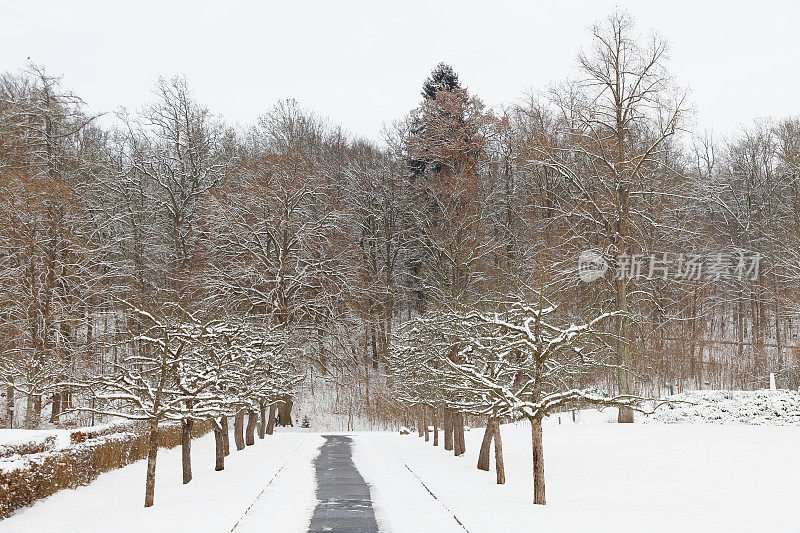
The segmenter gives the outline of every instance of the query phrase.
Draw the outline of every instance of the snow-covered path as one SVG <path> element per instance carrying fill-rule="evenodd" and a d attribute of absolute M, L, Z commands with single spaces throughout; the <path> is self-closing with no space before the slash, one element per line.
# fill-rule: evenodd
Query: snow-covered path
<path fill-rule="evenodd" d="M 395 435 L 382 433 L 362 433 L 354 437 L 354 463 L 370 487 L 374 508 L 382 531 L 418 533 L 433 531 L 440 533 L 464 533 L 464 529 L 452 511 L 441 502 L 423 483 L 416 472 L 410 469 L 405 461 L 396 451 Z M 404 437 L 399 436 L 401 443 L 413 443 L 426 452 L 430 445 L 409 435 Z M 439 452 L 442 461 L 446 463 L 450 459 L 442 449 L 433 449 L 434 453 Z"/>

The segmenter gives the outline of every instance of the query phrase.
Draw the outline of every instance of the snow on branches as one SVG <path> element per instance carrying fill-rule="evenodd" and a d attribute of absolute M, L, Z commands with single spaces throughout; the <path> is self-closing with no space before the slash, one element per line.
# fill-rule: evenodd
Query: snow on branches
<path fill-rule="evenodd" d="M 415 319 L 406 324 L 392 350 L 390 363 L 398 399 L 412 405 L 440 405 L 463 412 L 489 416 L 490 420 L 500 417 L 528 419 L 531 423 L 534 459 L 535 503 L 545 503 L 541 426 L 542 419 L 551 411 L 579 402 L 600 405 L 624 406 L 635 409 L 644 398 L 628 395 L 611 396 L 593 386 L 585 387 L 583 383 L 591 383 L 594 371 L 615 366 L 612 362 L 614 354 L 606 342 L 608 335 L 600 326 L 616 314 L 607 312 L 583 323 L 571 323 L 552 305 L 546 305 L 541 298 L 538 306 L 519 301 L 499 305 L 497 311 L 485 312 L 476 309 L 440 310 Z"/>
<path fill-rule="evenodd" d="M 261 428 L 266 423 L 264 412 L 266 405 L 292 395 L 303 376 L 296 368 L 293 353 L 284 334 L 247 323 L 231 323 L 215 320 L 203 323 L 187 312 L 160 316 L 135 307 L 132 312 L 139 318 L 138 326 L 127 343 L 126 355 L 116 364 L 114 373 L 96 376 L 85 382 L 84 387 L 91 391 L 98 406 L 87 411 L 150 422 L 150 452 L 145 506 L 152 505 L 158 425 L 165 420 L 178 420 L 182 422 L 184 483 L 191 481 L 191 432 L 193 421 L 211 420 L 217 439 L 217 470 L 223 469 L 227 446 L 227 417 L 236 413 L 236 438 L 241 450 L 244 446 L 242 427 L 245 412 L 249 412 L 248 444 L 252 444 L 256 423 L 255 409 L 261 408 Z"/>

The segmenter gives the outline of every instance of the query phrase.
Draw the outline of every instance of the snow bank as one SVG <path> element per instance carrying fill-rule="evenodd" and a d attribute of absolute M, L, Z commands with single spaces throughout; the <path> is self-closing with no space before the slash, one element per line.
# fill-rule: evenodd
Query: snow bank
<path fill-rule="evenodd" d="M 759 390 L 755 391 L 693 391 L 671 396 L 669 399 L 688 403 L 669 404 L 658 409 L 654 415 L 643 417 L 643 421 L 653 421 L 667 423 L 747 424 L 754 425 L 800 425 L 800 392 L 785 390 Z"/>

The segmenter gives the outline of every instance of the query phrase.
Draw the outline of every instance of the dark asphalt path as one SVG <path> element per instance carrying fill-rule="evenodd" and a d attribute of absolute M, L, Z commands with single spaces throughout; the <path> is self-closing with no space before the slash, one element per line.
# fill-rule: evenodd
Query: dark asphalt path
<path fill-rule="evenodd" d="M 369 488 L 353 463 L 350 437 L 323 435 L 327 442 L 320 448 L 320 454 L 315 460 L 317 487 L 316 495 L 319 502 L 315 508 L 309 528 L 309 533 L 333 532 L 346 533 L 375 533 L 379 532 L 372 505 Z"/>

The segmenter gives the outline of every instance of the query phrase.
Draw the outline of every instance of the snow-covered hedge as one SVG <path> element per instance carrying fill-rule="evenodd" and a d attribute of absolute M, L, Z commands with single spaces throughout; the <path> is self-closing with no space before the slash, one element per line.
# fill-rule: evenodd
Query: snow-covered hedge
<path fill-rule="evenodd" d="M 62 489 L 88 484 L 102 473 L 125 466 L 146 456 L 148 436 L 146 432 L 126 431 L 92 437 L 78 431 L 76 440 L 86 436 L 85 440 L 61 449 L 52 449 L 35 453 L 17 454 L 0 459 L 0 519 L 7 517 L 15 510 L 32 504 L 36 500 L 49 496 Z M 163 425 L 159 432 L 159 447 L 172 448 L 180 444 L 181 432 L 179 425 Z M 196 438 L 212 430 L 210 422 L 196 423 L 192 432 Z"/>
<path fill-rule="evenodd" d="M 669 400 L 680 400 L 688 403 L 669 404 L 658 409 L 649 419 L 659 422 L 672 423 L 751 424 L 756 425 L 793 425 L 800 424 L 800 392 L 787 390 L 758 390 L 756 391 L 693 391 L 671 396 Z"/>
<path fill-rule="evenodd" d="M 56 445 L 56 435 L 47 435 L 41 438 L 32 439 L 8 443 L 0 443 L 0 461 L 14 456 L 41 453 L 55 449 Z"/>
<path fill-rule="evenodd" d="M 147 430 L 147 424 L 144 422 L 127 421 L 118 421 L 95 426 L 83 427 L 70 431 L 70 444 L 78 444 L 90 439 L 98 438 L 98 437 L 120 433 L 139 433 Z"/>

